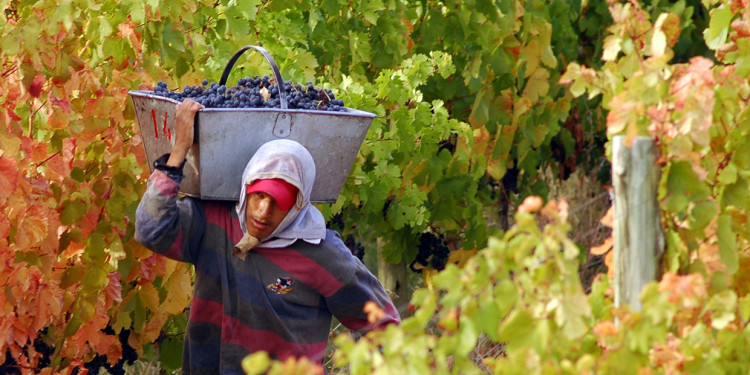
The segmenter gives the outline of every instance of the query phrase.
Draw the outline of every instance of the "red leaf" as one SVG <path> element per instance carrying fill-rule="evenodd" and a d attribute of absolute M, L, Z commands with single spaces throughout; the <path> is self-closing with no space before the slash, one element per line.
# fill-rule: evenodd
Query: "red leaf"
<path fill-rule="evenodd" d="M 112 272 L 108 274 L 108 284 L 105 289 L 105 306 L 110 307 L 114 301 L 118 302 L 122 302 L 122 286 L 120 280 L 120 274 L 117 272 Z"/>
<path fill-rule="evenodd" d="M 53 106 L 55 106 L 59 107 L 66 113 L 70 113 L 70 104 L 67 100 L 61 99 L 56 98 L 55 96 L 51 96 L 51 100 L 50 100 Z"/>
<path fill-rule="evenodd" d="M 29 94 L 35 98 L 39 97 L 41 93 L 43 84 L 46 82 L 46 78 L 44 75 L 38 74 L 34 79 L 29 88 Z"/>
<path fill-rule="evenodd" d="M 0 238 L 6 238 L 9 236 L 10 230 L 10 226 L 9 221 L 7 215 L 6 217 L 4 213 L 0 215 Z"/>
<path fill-rule="evenodd" d="M 0 201 L 3 201 L 9 197 L 16 188 L 18 181 L 18 169 L 16 161 L 12 159 L 0 156 Z"/>

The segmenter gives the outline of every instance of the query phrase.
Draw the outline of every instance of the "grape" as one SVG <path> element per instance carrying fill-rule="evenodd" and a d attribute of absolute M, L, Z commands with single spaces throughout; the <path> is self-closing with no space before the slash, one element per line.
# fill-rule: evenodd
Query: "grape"
<path fill-rule="evenodd" d="M 186 85 L 182 91 L 170 91 L 166 83 L 160 80 L 152 92 L 156 95 L 181 101 L 189 98 L 209 108 L 280 108 L 280 95 L 278 86 L 267 76 L 262 77 L 257 76 L 240 78 L 235 86 L 220 85 L 215 82 L 210 82 L 206 79 L 202 80 L 201 85 Z M 287 81 L 282 84 L 290 109 L 316 110 L 340 112 L 347 111 L 343 100 L 335 98 L 334 93 L 329 89 L 320 89 L 315 87 L 312 82 L 308 82 L 305 86 Z M 269 95 L 266 101 L 261 96 L 261 91 L 264 87 Z"/>
<path fill-rule="evenodd" d="M 346 246 L 350 249 L 351 253 L 361 261 L 363 260 L 365 249 L 360 242 L 358 242 L 353 234 L 349 234 L 346 238 L 344 242 Z"/>
<path fill-rule="evenodd" d="M 450 255 L 450 249 L 446 243 L 443 235 L 441 233 L 439 236 L 431 232 L 425 232 L 420 234 L 418 249 L 418 253 L 415 260 L 410 266 L 413 271 L 418 272 L 418 270 L 413 266 L 418 263 L 425 267 L 429 267 L 436 270 L 440 270 L 444 269 Z"/>

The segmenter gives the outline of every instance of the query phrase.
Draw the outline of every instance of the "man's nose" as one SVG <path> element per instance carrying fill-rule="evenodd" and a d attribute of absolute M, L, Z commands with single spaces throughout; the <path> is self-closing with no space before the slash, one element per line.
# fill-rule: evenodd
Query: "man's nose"
<path fill-rule="evenodd" d="M 259 203 L 258 208 L 259 213 L 261 217 L 265 217 L 270 216 L 272 209 L 273 203 L 272 198 L 266 196 L 264 197 L 263 197 Z"/>

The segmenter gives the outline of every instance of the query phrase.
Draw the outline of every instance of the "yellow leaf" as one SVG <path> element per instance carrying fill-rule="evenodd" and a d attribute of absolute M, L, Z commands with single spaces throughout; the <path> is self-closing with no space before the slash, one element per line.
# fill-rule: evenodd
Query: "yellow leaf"
<path fill-rule="evenodd" d="M 467 261 L 475 256 L 478 250 L 459 250 L 451 252 L 447 263 L 456 263 L 461 268 Z"/>
<path fill-rule="evenodd" d="M 522 96 L 528 98 L 533 103 L 538 102 L 539 98 L 547 95 L 549 88 L 549 72 L 545 69 L 540 68 L 533 72 L 529 78 L 523 91 Z"/>
<path fill-rule="evenodd" d="M 167 280 L 167 296 L 161 306 L 162 310 L 169 314 L 180 314 L 190 303 L 192 287 L 192 280 L 187 264 L 175 262 L 177 265 L 172 273 Z"/>
<path fill-rule="evenodd" d="M 487 171 L 494 180 L 500 180 L 505 173 L 507 169 L 505 165 L 505 160 L 490 159 L 487 164 Z"/>
<path fill-rule="evenodd" d="M 662 31 L 657 29 L 654 32 L 651 39 L 651 48 L 650 48 L 652 56 L 659 57 L 664 55 L 666 50 L 667 42 L 666 35 Z"/>
<path fill-rule="evenodd" d="M 153 311 L 157 310 L 159 306 L 159 297 L 158 292 L 155 287 L 151 284 L 140 284 L 138 294 L 139 299 L 146 309 Z"/>
<path fill-rule="evenodd" d="M 605 38 L 603 46 L 603 51 L 602 60 L 607 61 L 615 61 L 618 55 L 621 50 L 621 38 L 611 35 Z"/>
<path fill-rule="evenodd" d="M 526 65 L 525 76 L 528 77 L 539 68 L 539 63 L 542 58 L 543 47 L 539 44 L 541 43 L 536 39 L 532 39 L 522 48 L 520 56 L 525 57 Z"/>

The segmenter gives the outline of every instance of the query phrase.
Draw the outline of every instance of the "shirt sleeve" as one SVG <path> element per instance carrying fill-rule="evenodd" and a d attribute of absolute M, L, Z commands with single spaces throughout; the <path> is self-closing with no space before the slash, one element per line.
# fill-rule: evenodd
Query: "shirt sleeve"
<path fill-rule="evenodd" d="M 326 298 L 326 302 L 331 312 L 344 326 L 353 331 L 364 332 L 382 328 L 389 324 L 399 324 L 401 320 L 399 313 L 380 282 L 366 267 L 360 260 L 353 256 L 336 232 L 329 230 L 325 241 L 331 243 L 345 253 L 353 270 L 343 282 L 343 286 L 332 295 Z M 372 314 L 374 321 L 368 320 L 368 313 L 364 310 L 368 302 L 372 302 L 382 311 Z"/>
<path fill-rule="evenodd" d="M 197 256 L 199 246 L 205 227 L 205 215 L 200 202 L 191 198 L 178 198 L 179 183 L 167 175 L 164 171 L 156 169 L 149 178 L 146 191 L 140 202 L 136 211 L 135 236 L 137 241 L 146 247 L 155 252 L 179 261 L 194 263 Z"/>

